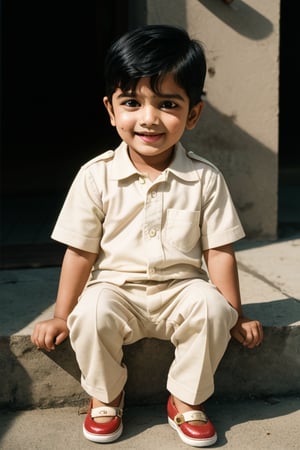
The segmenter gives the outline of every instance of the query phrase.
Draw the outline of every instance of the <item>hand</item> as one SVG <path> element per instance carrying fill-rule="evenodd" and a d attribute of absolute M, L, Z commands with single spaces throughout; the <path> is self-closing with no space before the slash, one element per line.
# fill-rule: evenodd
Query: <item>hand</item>
<path fill-rule="evenodd" d="M 263 330 L 262 326 L 260 322 L 256 320 L 252 320 L 246 317 L 239 317 L 239 318 L 236 324 L 231 330 L 231 336 L 239 342 L 246 347 L 251 348 L 258 346 L 262 343 L 263 337 Z"/>
<path fill-rule="evenodd" d="M 35 326 L 31 338 L 32 343 L 37 346 L 38 349 L 44 349 L 49 352 L 55 349 L 55 346 L 60 344 L 66 339 L 69 334 L 66 321 L 63 319 L 58 318 L 54 318 L 46 321 L 38 322 Z"/>

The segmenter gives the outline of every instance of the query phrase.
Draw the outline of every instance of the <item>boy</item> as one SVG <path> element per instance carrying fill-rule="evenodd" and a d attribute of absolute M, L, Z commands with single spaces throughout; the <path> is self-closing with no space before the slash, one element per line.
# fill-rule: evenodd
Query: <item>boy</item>
<path fill-rule="evenodd" d="M 123 389 L 127 379 L 126 367 L 122 361 L 122 346 L 146 337 L 171 340 L 175 347 L 174 360 L 168 373 L 167 388 L 170 393 L 167 406 L 168 421 L 185 444 L 202 448 L 214 444 L 218 438 L 214 428 L 204 411 L 203 402 L 214 393 L 213 377 L 231 336 L 250 349 L 262 343 L 263 333 L 261 324 L 245 317 L 242 312 L 237 269 L 232 243 L 243 237 L 244 233 L 223 177 L 217 168 L 197 155 L 184 149 L 180 142 L 183 132 L 195 128 L 203 107 L 202 96 L 206 70 L 205 56 L 201 43 L 191 39 L 184 30 L 167 25 L 147 25 L 127 33 L 113 44 L 108 53 L 105 64 L 106 94 L 104 101 L 111 123 L 115 127 L 122 141 L 119 147 L 104 153 L 85 164 L 78 173 L 70 189 L 52 234 L 53 238 L 67 245 L 62 267 L 53 320 L 37 323 L 32 335 L 32 342 L 39 348 L 51 351 L 69 335 L 81 372 L 82 387 L 92 397 L 83 427 L 84 436 L 91 441 L 102 443 L 115 441 L 122 434 Z M 209 279 L 202 265 L 202 256 L 205 260 Z"/>

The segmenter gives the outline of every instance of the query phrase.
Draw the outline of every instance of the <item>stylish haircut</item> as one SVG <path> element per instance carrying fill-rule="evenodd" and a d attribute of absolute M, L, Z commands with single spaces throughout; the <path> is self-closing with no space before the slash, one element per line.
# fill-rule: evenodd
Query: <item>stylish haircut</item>
<path fill-rule="evenodd" d="M 161 82 L 166 74 L 171 73 L 179 86 L 184 89 L 190 101 L 190 109 L 201 100 L 206 73 L 206 60 L 203 47 L 200 42 L 190 38 L 187 32 L 183 29 L 168 25 L 145 25 L 126 33 L 113 43 L 108 51 L 105 61 L 105 86 L 106 94 L 111 103 L 113 93 L 118 87 L 124 92 L 134 92 L 141 77 L 150 77 L 150 84 L 153 91 L 159 95 Z"/>

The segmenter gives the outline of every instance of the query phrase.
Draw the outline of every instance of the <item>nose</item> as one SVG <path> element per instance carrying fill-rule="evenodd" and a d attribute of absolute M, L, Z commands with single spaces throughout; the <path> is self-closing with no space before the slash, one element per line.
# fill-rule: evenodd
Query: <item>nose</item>
<path fill-rule="evenodd" d="M 141 126 L 147 127 L 151 127 L 153 125 L 157 125 L 159 122 L 159 110 L 155 107 L 151 105 L 145 105 L 141 110 L 140 120 L 139 121 Z"/>

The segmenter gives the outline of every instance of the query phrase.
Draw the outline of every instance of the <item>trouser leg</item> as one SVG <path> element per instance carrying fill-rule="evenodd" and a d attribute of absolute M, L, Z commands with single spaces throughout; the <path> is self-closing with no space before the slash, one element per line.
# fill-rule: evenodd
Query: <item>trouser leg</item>
<path fill-rule="evenodd" d="M 81 385 L 88 394 L 104 402 L 110 402 L 122 391 L 127 379 L 127 368 L 122 362 L 123 354 L 122 347 L 124 343 L 131 343 L 140 338 L 142 334 L 138 321 L 126 300 L 116 289 L 103 285 L 97 284 L 86 289 L 82 297 L 70 315 L 68 321 L 71 344 L 75 352 L 78 364 L 81 371 Z"/>
<path fill-rule="evenodd" d="M 237 313 L 228 303 L 215 287 L 205 282 L 199 280 L 192 282 L 178 294 L 176 304 L 169 316 L 168 323 L 172 322 L 174 331 L 170 338 L 175 347 L 175 357 L 169 371 L 167 386 L 168 390 L 174 395 L 187 403 L 198 404 L 206 400 L 214 392 L 214 374 L 221 359 L 224 354 L 230 339 L 230 330 L 237 321 Z"/>

